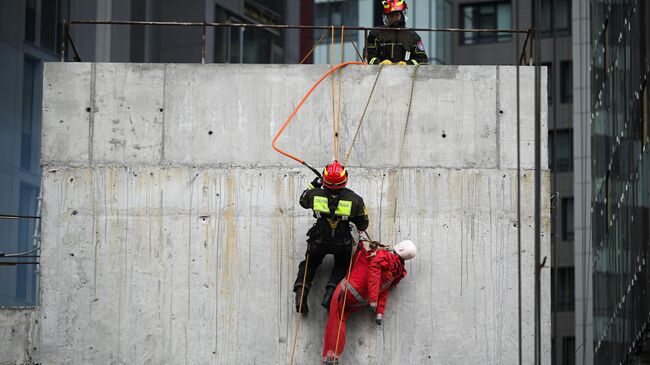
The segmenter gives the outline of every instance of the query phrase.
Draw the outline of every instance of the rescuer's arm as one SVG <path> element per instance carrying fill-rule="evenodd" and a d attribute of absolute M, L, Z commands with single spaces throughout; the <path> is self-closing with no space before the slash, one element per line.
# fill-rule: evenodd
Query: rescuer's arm
<path fill-rule="evenodd" d="M 299 200 L 301 206 L 306 209 L 311 209 L 312 205 L 313 199 L 312 199 L 314 191 L 321 188 L 322 184 L 317 176 L 308 186 L 307 189 L 303 191 Z"/>
<path fill-rule="evenodd" d="M 422 64 L 428 64 L 428 58 L 422 41 L 419 35 L 415 34 L 416 40 L 415 44 L 411 48 L 411 57 L 408 62 L 415 65 Z"/>
<path fill-rule="evenodd" d="M 375 31 L 370 31 L 367 38 L 366 43 L 366 49 L 368 64 L 372 65 L 377 64 L 381 61 L 377 57 L 377 44 L 376 35 Z"/>
<path fill-rule="evenodd" d="M 359 202 L 356 208 L 354 216 L 350 218 L 350 221 L 355 224 L 356 228 L 360 231 L 364 231 L 368 228 L 369 222 L 368 214 L 367 209 L 364 202 L 362 198 L 359 197 Z"/>

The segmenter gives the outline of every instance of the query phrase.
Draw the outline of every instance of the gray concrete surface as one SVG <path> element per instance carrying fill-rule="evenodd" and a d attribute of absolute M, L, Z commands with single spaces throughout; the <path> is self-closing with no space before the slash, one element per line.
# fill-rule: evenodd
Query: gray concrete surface
<path fill-rule="evenodd" d="M 39 314 L 37 310 L 33 308 L 16 308 L 0 307 L 0 364 L 4 365 L 13 364 L 28 364 L 33 362 L 39 352 L 39 328 L 38 320 Z"/>
<path fill-rule="evenodd" d="M 305 234 L 313 218 L 296 204 L 300 192 L 313 177 L 309 171 L 270 149 L 272 137 L 311 84 L 327 69 L 321 66 L 48 64 L 45 69 L 43 149 L 44 179 L 42 277 L 41 362 L 50 363 L 188 363 L 250 364 L 289 363 L 296 323 L 291 286 L 305 247 Z M 419 245 L 419 256 L 407 265 L 409 275 L 390 296 L 384 326 L 377 328 L 364 311 L 351 320 L 343 360 L 348 364 L 513 364 L 518 357 L 517 280 L 515 69 L 511 67 L 395 66 L 384 68 L 349 163 L 350 187 L 365 197 L 371 220 L 370 233 L 388 244 L 408 237 Z M 522 314 L 524 364 L 533 362 L 533 70 L 521 67 L 522 153 Z M 331 84 L 328 79 L 306 104 L 278 144 L 319 168 L 333 157 Z M 348 148 L 379 67 L 357 66 L 343 70 L 341 154 Z M 319 363 L 326 313 L 319 305 L 330 260 L 321 267 L 309 302 L 312 312 L 300 322 L 296 364 Z M 550 363 L 550 316 L 549 269 L 543 269 L 543 362 Z M 548 255 L 549 207 L 544 198 L 542 255 Z M 546 111 L 543 107 L 542 156 L 546 167 Z M 412 79 L 415 78 L 411 119 L 406 120 Z M 549 197 L 548 173 L 545 169 L 542 196 Z"/>

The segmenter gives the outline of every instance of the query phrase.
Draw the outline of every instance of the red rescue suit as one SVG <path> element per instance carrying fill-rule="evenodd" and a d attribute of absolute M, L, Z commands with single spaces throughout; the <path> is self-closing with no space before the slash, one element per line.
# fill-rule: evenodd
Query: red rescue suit
<path fill-rule="evenodd" d="M 357 311 L 370 304 L 376 304 L 376 314 L 383 314 L 390 288 L 396 285 L 407 273 L 404 267 L 404 262 L 400 256 L 390 251 L 384 249 L 368 250 L 361 243 L 353 258 L 354 262 L 349 280 L 343 279 L 338 285 L 334 293 L 330 306 L 329 318 L 326 326 L 322 356 L 323 360 L 330 359 L 338 359 L 343 350 L 345 344 L 346 322 L 350 314 Z M 343 312 L 343 303 L 346 290 L 345 309 Z M 341 321 L 341 312 L 344 316 Z M 337 345 L 337 332 L 339 333 Z"/>

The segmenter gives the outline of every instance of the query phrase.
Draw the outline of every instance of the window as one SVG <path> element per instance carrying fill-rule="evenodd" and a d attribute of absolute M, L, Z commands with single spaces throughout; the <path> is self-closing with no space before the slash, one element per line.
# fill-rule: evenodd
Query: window
<path fill-rule="evenodd" d="M 575 337 L 571 336 L 567 337 L 562 337 L 562 360 L 561 365 L 575 365 L 576 352 L 575 345 Z"/>
<path fill-rule="evenodd" d="M 560 312 L 573 311 L 575 306 L 574 303 L 574 267 L 559 267 L 552 270 L 551 285 L 557 285 L 555 288 L 555 311 Z"/>
<path fill-rule="evenodd" d="M 343 25 L 350 26 L 354 26 L 358 25 L 358 10 L 359 6 L 356 1 L 344 1 L 316 2 L 314 12 L 314 24 L 318 26 Z M 353 31 L 346 31 L 344 35 L 344 41 L 348 42 L 357 40 L 358 34 Z M 314 41 L 318 41 L 326 30 L 314 30 Z M 335 31 L 335 42 L 340 42 L 340 31 Z"/>
<path fill-rule="evenodd" d="M 23 97 L 21 141 L 21 153 L 20 157 L 21 163 L 21 168 L 29 170 L 31 169 L 32 156 L 32 138 L 34 122 L 34 91 L 37 68 L 40 64 L 36 59 L 26 56 L 24 60 L 23 79 Z"/>
<path fill-rule="evenodd" d="M 25 23 L 25 40 L 35 44 L 36 40 L 36 0 L 26 0 Z"/>
<path fill-rule="evenodd" d="M 570 241 L 574 239 L 574 200 L 571 196 L 571 198 L 562 198 L 562 239 L 566 241 Z"/>
<path fill-rule="evenodd" d="M 282 58 L 283 41 L 280 33 L 274 30 L 267 29 L 243 28 L 229 28 L 215 28 L 215 62 L 220 63 L 250 63 L 265 64 L 277 62 L 281 62 Z M 244 19 L 232 13 L 217 4 L 216 6 L 215 18 L 216 22 L 231 23 L 247 23 Z M 266 18 L 270 23 L 276 19 Z"/>
<path fill-rule="evenodd" d="M 650 102 L 648 99 L 650 95 L 648 95 L 648 84 L 646 84 L 643 88 L 643 143 L 645 144 L 649 142 L 650 142 L 650 136 L 648 136 L 648 131 L 649 133 L 648 126 L 648 105 Z"/>
<path fill-rule="evenodd" d="M 491 3 L 483 3 L 466 5 L 460 6 L 460 22 L 461 28 L 468 29 L 511 29 L 511 6 L 510 2 L 493 2 Z M 508 33 L 461 33 L 460 44 L 467 45 L 482 43 L 489 43 L 510 41 L 512 36 Z"/>
<path fill-rule="evenodd" d="M 572 61 L 562 61 L 560 66 L 561 90 L 561 103 L 572 103 L 573 99 L 573 88 L 572 65 Z"/>
<path fill-rule="evenodd" d="M 36 265 L 26 264 L 15 265 L 16 271 L 15 300 L 18 305 L 29 306 L 37 305 L 37 292 L 36 287 L 37 269 Z M 23 215 L 34 215 L 37 213 L 36 209 L 39 189 L 35 186 L 25 183 L 20 183 L 20 199 L 19 212 Z M 36 223 L 32 220 L 20 220 L 18 230 L 18 246 L 16 252 L 26 252 L 34 248 L 34 225 Z M 32 261 L 29 259 L 20 259 L 17 261 Z"/>
<path fill-rule="evenodd" d="M 547 97 L 548 103 L 549 105 L 553 103 L 553 80 L 554 82 L 553 73 L 553 67 L 551 63 L 542 63 L 542 66 L 546 66 L 547 68 Z"/>
<path fill-rule="evenodd" d="M 549 131 L 548 145 L 549 167 L 554 172 L 569 172 L 573 170 L 572 147 L 572 131 L 568 129 L 562 130 Z"/>
<path fill-rule="evenodd" d="M 25 3 L 25 28 L 24 30 L 25 40 L 35 45 L 49 50 L 56 53 L 60 52 L 60 44 L 59 39 L 62 29 L 62 22 L 68 12 L 69 6 L 69 0 L 27 0 Z"/>
<path fill-rule="evenodd" d="M 540 29 L 543 37 L 553 36 L 553 23 L 555 23 L 555 35 L 566 35 L 570 33 L 571 27 L 571 0 L 553 0 L 542 0 L 541 22 Z"/>

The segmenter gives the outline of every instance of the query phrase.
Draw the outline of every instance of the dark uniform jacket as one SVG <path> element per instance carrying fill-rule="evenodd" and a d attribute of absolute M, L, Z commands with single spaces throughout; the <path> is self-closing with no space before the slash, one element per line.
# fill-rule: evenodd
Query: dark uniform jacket
<path fill-rule="evenodd" d="M 350 231 L 350 222 L 354 223 L 357 229 L 363 231 L 367 229 L 369 223 L 367 211 L 363 199 L 351 190 L 346 188 L 335 190 L 316 188 L 312 188 L 304 191 L 300 198 L 300 204 L 303 208 L 313 210 L 314 217 L 318 219 L 308 233 L 310 240 L 314 240 L 326 243 L 343 244 L 351 243 L 352 239 Z"/>
<path fill-rule="evenodd" d="M 420 37 L 415 31 L 407 30 L 395 31 L 397 30 L 385 30 L 373 30 L 368 34 L 366 45 L 368 61 L 369 64 L 378 64 L 385 60 L 389 60 L 394 63 L 403 61 L 409 64 L 428 64 L 428 59 L 423 44 Z"/>

